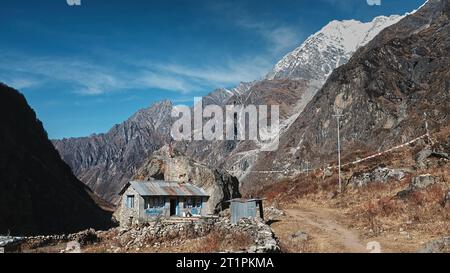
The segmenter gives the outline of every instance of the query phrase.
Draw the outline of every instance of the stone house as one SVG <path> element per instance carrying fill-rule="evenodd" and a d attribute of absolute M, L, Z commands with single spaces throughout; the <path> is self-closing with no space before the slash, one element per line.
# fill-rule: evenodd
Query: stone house
<path fill-rule="evenodd" d="M 155 181 L 131 181 L 123 188 L 119 194 L 121 195 L 118 218 L 121 226 L 128 226 L 132 224 L 138 224 L 153 221 L 158 217 L 198 217 L 205 216 L 207 212 L 205 208 L 205 204 L 209 198 L 208 194 L 202 189 L 191 184 L 165 181 Z"/>

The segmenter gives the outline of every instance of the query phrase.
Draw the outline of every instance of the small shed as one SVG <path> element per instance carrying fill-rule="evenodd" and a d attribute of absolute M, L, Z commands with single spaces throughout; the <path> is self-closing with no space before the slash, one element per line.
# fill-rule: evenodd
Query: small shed
<path fill-rule="evenodd" d="M 131 181 L 124 187 L 120 193 L 121 196 L 119 222 L 123 225 L 128 225 L 136 223 L 141 223 L 151 221 L 158 216 L 169 217 L 180 217 L 203 216 L 206 214 L 205 205 L 209 198 L 208 194 L 201 188 L 188 183 L 184 183 L 165 181 L 153 180 L 155 181 Z"/>
<path fill-rule="evenodd" d="M 245 218 L 255 218 L 259 217 L 260 219 L 264 219 L 263 206 L 262 199 L 249 199 L 237 198 L 239 199 L 234 199 L 227 201 L 230 202 L 231 220 L 233 224 L 236 224 L 240 219 Z"/>

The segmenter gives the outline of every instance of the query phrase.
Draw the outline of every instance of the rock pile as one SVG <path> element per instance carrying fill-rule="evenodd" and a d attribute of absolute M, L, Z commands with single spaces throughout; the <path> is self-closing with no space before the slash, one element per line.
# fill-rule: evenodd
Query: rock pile
<path fill-rule="evenodd" d="M 267 207 L 265 208 L 264 209 L 264 215 L 265 219 L 270 220 L 274 220 L 278 218 L 286 215 L 284 211 L 281 210 L 274 207 Z"/>
<path fill-rule="evenodd" d="M 416 190 L 426 189 L 428 187 L 436 183 L 436 178 L 430 174 L 425 174 L 413 178 L 412 182 L 409 187 L 409 189 Z"/>
<path fill-rule="evenodd" d="M 408 172 L 407 170 L 399 169 L 392 169 L 379 167 L 369 172 L 366 172 L 353 175 L 349 180 L 349 184 L 356 187 L 363 187 L 368 185 L 372 183 L 385 183 L 391 180 L 400 181 L 405 177 Z"/>
<path fill-rule="evenodd" d="M 102 232 L 95 231 L 94 229 L 89 229 L 77 233 L 71 234 L 52 235 L 40 236 L 26 237 L 24 241 L 26 242 L 31 249 L 34 249 L 42 247 L 51 245 L 55 245 L 72 241 L 78 242 L 81 246 L 89 245 L 100 241 L 98 234 Z"/>
<path fill-rule="evenodd" d="M 448 253 L 450 250 L 450 237 L 443 237 L 445 238 L 438 239 L 430 242 L 426 244 L 423 248 L 418 251 L 418 253 Z"/>
<path fill-rule="evenodd" d="M 248 252 L 253 253 L 273 253 L 280 252 L 280 248 L 273 232 L 271 228 L 266 224 L 260 221 L 255 221 L 247 219 L 241 219 L 238 224 L 238 228 L 243 225 L 251 228 L 246 231 L 250 232 L 254 237 L 254 241 L 253 245 L 248 248 Z"/>
<path fill-rule="evenodd" d="M 236 224 L 232 224 L 230 220 L 226 218 L 213 218 L 194 222 L 176 223 L 160 223 L 153 225 L 143 226 L 135 228 L 121 229 L 117 228 L 117 239 L 123 248 L 113 250 L 117 252 L 122 252 L 131 249 L 138 249 L 151 247 L 168 246 L 174 246 L 179 244 L 188 239 L 203 237 L 213 232 L 217 232 L 221 234 L 247 234 L 252 240 L 251 244 L 243 252 L 264 253 L 279 252 L 280 249 L 272 231 L 270 227 L 263 222 L 258 220 L 246 219 L 242 219 Z"/>
<path fill-rule="evenodd" d="M 434 184 L 438 182 L 438 178 L 435 177 L 430 174 L 422 174 L 424 175 L 420 175 L 413 178 L 412 181 L 405 190 L 403 190 L 397 193 L 397 196 L 401 198 L 406 197 L 411 193 L 417 191 L 423 190 Z"/>
<path fill-rule="evenodd" d="M 33 249 L 70 242 L 76 242 L 82 247 L 96 244 L 100 244 L 104 245 L 104 251 L 109 252 L 138 252 L 145 249 L 153 248 L 179 246 L 187 240 L 204 237 L 214 232 L 221 234 L 234 234 L 245 235 L 252 240 L 246 248 L 240 251 L 255 253 L 266 253 L 279 252 L 280 248 L 270 227 L 260 220 L 246 219 L 242 219 L 236 224 L 232 224 L 228 218 L 220 217 L 208 218 L 195 221 L 177 222 L 164 221 L 151 223 L 144 225 L 127 228 L 116 227 L 107 231 L 97 231 L 90 229 L 75 234 L 31 237 L 26 238 L 26 242 L 30 249 Z"/>
<path fill-rule="evenodd" d="M 430 158 L 435 158 L 442 162 L 447 162 L 450 158 L 448 154 L 441 149 L 433 149 L 429 147 L 427 147 L 422 150 L 416 155 L 417 168 L 421 169 L 425 169 L 428 167 L 429 163 L 427 160 Z"/>

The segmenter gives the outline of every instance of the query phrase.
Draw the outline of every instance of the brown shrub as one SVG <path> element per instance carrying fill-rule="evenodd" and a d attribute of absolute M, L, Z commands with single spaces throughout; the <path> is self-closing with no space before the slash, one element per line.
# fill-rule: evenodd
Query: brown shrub
<path fill-rule="evenodd" d="M 200 252 L 209 253 L 217 252 L 218 251 L 220 247 L 220 243 L 222 238 L 222 234 L 218 232 L 212 232 L 206 236 L 204 242 L 202 249 L 201 248 Z"/>
<path fill-rule="evenodd" d="M 376 217 L 379 213 L 379 207 L 377 203 L 372 201 L 370 201 L 364 205 L 364 209 L 365 213 L 364 213 L 366 221 L 367 221 L 370 228 L 371 229 L 375 232 L 376 232 L 377 228 Z"/>
<path fill-rule="evenodd" d="M 252 241 L 252 239 L 249 234 L 245 233 L 234 233 L 223 243 L 227 243 L 226 247 L 235 250 L 243 250 L 247 248 L 251 245 Z"/>
<path fill-rule="evenodd" d="M 413 191 L 410 195 L 409 201 L 410 200 L 414 205 L 423 206 L 426 200 L 425 194 L 421 192 L 417 191 Z"/>
<path fill-rule="evenodd" d="M 397 212 L 398 208 L 396 200 L 391 199 L 393 198 L 387 197 L 382 197 L 378 202 L 379 210 L 382 214 L 382 215 L 387 217 L 396 212 Z"/>
<path fill-rule="evenodd" d="M 247 249 L 252 243 L 252 239 L 250 235 L 246 233 L 241 233 L 235 232 L 231 233 L 227 233 L 215 231 L 204 237 L 201 249 L 199 249 L 195 252 L 210 253 L 217 252 L 221 251 L 230 250 L 234 251 Z"/>
<path fill-rule="evenodd" d="M 428 191 L 427 192 L 427 201 L 429 202 L 441 204 L 444 202 L 445 196 L 445 192 L 441 186 L 442 185 L 432 185 Z"/>

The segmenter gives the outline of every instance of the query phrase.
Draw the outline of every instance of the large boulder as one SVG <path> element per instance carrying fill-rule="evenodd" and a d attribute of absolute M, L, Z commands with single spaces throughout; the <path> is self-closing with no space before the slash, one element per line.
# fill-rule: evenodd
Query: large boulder
<path fill-rule="evenodd" d="M 391 180 L 398 181 L 402 180 L 406 175 L 410 171 L 401 169 L 392 169 L 381 167 L 379 167 L 371 171 L 355 174 L 349 179 L 349 184 L 358 187 L 363 187 L 368 185 L 372 183 L 385 183 Z"/>
<path fill-rule="evenodd" d="M 444 151 L 443 150 L 441 146 L 437 149 L 433 149 L 429 147 L 427 147 L 418 152 L 418 153 L 415 158 L 417 165 L 418 168 L 423 169 L 427 168 L 428 159 L 431 158 L 435 158 L 440 160 L 444 160 L 444 162 L 450 159 L 449 154 Z"/>
<path fill-rule="evenodd" d="M 414 190 L 420 190 L 425 189 L 430 186 L 436 183 L 437 182 L 435 177 L 430 174 L 423 174 L 425 175 L 420 175 L 416 177 L 414 177 L 410 185 L 410 188 Z"/>
<path fill-rule="evenodd" d="M 418 253 L 449 253 L 450 249 L 450 237 L 445 237 L 432 241 L 428 243 L 422 248 L 418 250 Z"/>
<path fill-rule="evenodd" d="M 211 196 L 206 204 L 206 210 L 211 214 L 220 212 L 228 207 L 228 200 L 241 197 L 239 190 L 239 182 L 237 178 L 222 170 L 209 167 L 195 161 L 166 145 L 152 155 L 136 173 L 135 179 L 140 180 L 161 180 L 177 182 L 188 182 L 194 185 L 202 188 Z"/>
<path fill-rule="evenodd" d="M 397 197 L 404 198 L 408 197 L 412 192 L 423 190 L 436 183 L 440 181 L 435 177 L 430 174 L 425 174 L 414 177 L 411 182 L 406 189 L 403 190 L 397 193 Z"/>

